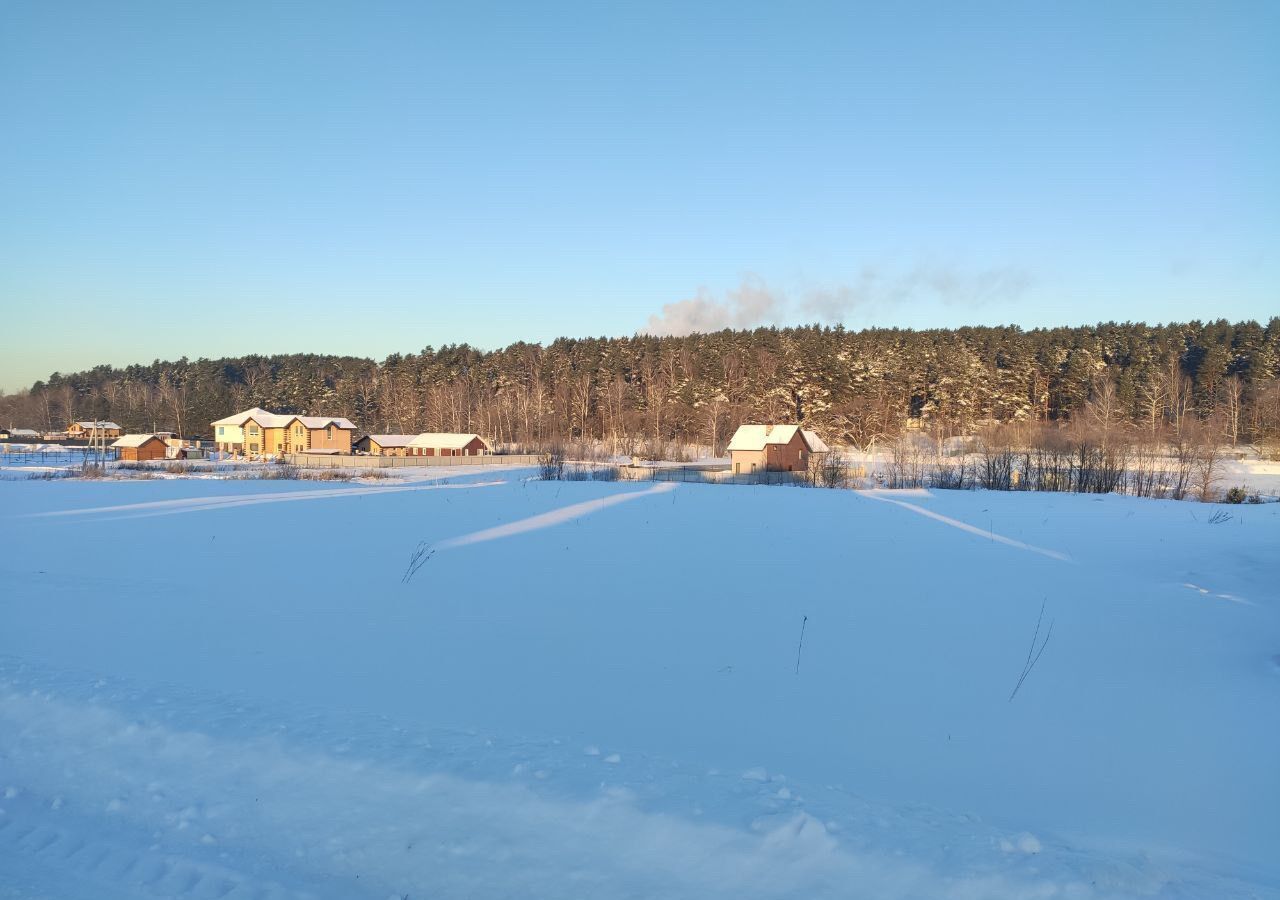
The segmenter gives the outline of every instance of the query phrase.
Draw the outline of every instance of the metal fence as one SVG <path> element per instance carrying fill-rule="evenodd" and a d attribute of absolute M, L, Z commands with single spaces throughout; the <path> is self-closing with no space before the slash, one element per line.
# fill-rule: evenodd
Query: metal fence
<path fill-rule="evenodd" d="M 0 467 L 39 467 L 62 468 L 95 462 L 99 457 L 109 462 L 117 459 L 117 450 L 109 447 L 96 453 L 85 447 L 52 448 L 45 446 L 39 447 L 10 444 L 0 448 Z"/>
<path fill-rule="evenodd" d="M 759 471 L 750 473 L 734 474 L 726 467 L 670 466 L 621 466 L 620 471 L 623 480 L 639 481 L 711 484 L 806 486 L 813 486 L 814 478 L 811 473 L 795 471 Z"/>
<path fill-rule="evenodd" d="M 539 456 L 532 454 L 497 454 L 470 456 L 368 456 L 301 454 L 284 454 L 283 459 L 287 464 L 307 468 L 357 469 L 426 467 L 489 466 L 533 466 L 538 464 Z"/>

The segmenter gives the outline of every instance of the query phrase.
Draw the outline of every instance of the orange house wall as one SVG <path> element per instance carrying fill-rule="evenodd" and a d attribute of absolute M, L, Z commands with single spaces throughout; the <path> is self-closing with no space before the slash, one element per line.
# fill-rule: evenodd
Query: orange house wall
<path fill-rule="evenodd" d="M 160 459 L 165 459 L 166 444 L 158 438 L 145 443 L 139 447 L 130 447 L 120 448 L 119 460 L 124 461 L 140 461 Z"/>
<path fill-rule="evenodd" d="M 337 450 L 343 453 L 350 453 L 352 445 L 352 431 L 334 426 L 332 439 L 328 436 L 324 428 L 309 430 L 310 440 L 310 449 L 318 449 Z"/>

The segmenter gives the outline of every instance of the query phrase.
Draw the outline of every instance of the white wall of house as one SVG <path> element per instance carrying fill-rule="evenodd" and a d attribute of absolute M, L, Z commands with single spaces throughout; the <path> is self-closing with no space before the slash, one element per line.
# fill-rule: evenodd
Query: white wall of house
<path fill-rule="evenodd" d="M 241 426 L 223 425 L 218 425 L 214 427 L 214 439 L 216 443 L 220 445 L 225 443 L 236 444 L 243 444 L 243 430 Z"/>

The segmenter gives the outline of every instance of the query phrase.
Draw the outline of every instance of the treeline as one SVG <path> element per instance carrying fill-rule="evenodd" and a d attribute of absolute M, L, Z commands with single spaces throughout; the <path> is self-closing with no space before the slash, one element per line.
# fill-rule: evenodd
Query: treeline
<path fill-rule="evenodd" d="M 1151 326 L 1135 323 L 1027 330 L 1011 326 L 935 330 L 872 329 L 855 332 L 838 327 L 765 328 L 690 336 L 559 339 L 547 346 L 519 343 L 489 353 L 463 344 L 374 360 L 351 357 L 297 355 L 188 360 L 56 374 L 18 394 L 0 396 L 0 424 L 58 430 L 74 419 L 110 418 L 131 430 L 169 429 L 208 437 L 210 421 L 254 405 L 282 412 L 345 415 L 370 432 L 477 431 L 505 445 L 541 446 L 568 441 L 600 441 L 616 453 L 678 444 L 697 444 L 721 450 L 737 424 L 746 421 L 800 421 L 838 444 L 866 449 L 917 429 L 938 441 L 998 423 L 1069 423 L 1084 418 L 1149 434 L 1179 434 L 1191 424 L 1210 423 L 1226 443 L 1265 440 L 1280 434 L 1280 316 L 1266 323 L 1214 321 Z"/>

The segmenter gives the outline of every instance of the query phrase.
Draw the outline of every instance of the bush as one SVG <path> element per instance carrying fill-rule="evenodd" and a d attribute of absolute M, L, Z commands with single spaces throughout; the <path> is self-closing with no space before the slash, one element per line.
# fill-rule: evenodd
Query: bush
<path fill-rule="evenodd" d="M 834 452 L 829 452 L 820 458 L 820 462 L 816 463 L 812 472 L 814 484 L 833 489 L 849 487 L 850 481 L 849 466 L 842 456 Z"/>
<path fill-rule="evenodd" d="M 333 468 L 314 471 L 299 472 L 299 477 L 306 480 L 329 481 L 342 481 L 344 482 L 353 480 L 354 474 L 349 471 Z"/>
<path fill-rule="evenodd" d="M 602 481 L 613 482 L 620 480 L 620 473 L 617 466 L 607 465 L 576 464 L 565 466 L 559 480 L 568 481 Z"/>
<path fill-rule="evenodd" d="M 77 469 L 56 469 L 47 471 L 32 473 L 26 476 L 27 480 L 40 480 L 49 481 L 80 477 L 81 472 Z"/>
<path fill-rule="evenodd" d="M 539 457 L 539 472 L 542 480 L 564 480 L 565 466 L 564 452 L 558 448 L 553 448 Z"/>
<path fill-rule="evenodd" d="M 1234 486 L 1227 491 L 1224 498 L 1225 502 L 1231 504 L 1240 504 L 1245 502 L 1248 497 L 1247 491 L 1244 487 L 1238 486 Z"/>

